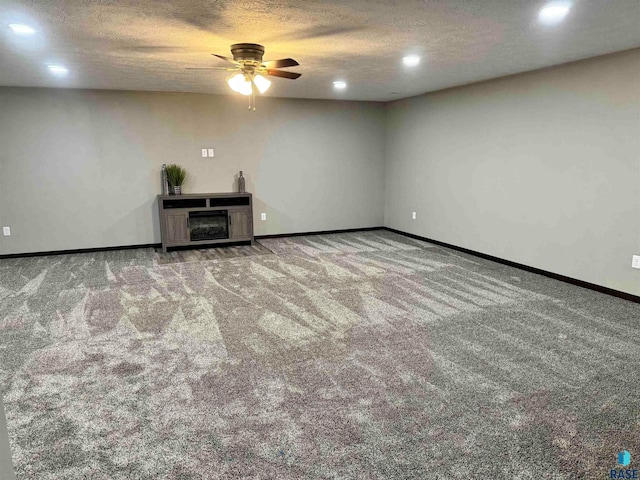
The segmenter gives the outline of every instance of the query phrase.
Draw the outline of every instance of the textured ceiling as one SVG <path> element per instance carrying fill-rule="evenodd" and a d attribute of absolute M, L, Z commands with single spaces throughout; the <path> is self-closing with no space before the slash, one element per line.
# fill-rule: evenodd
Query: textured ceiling
<path fill-rule="evenodd" d="M 302 65 L 291 70 L 304 74 L 297 81 L 274 79 L 268 96 L 386 101 L 640 46 L 640 0 L 576 0 L 564 23 L 551 27 L 539 24 L 536 15 L 545 2 L 536 0 L 457 0 L 443 1 L 389 0 L 276 1 L 220 0 L 0 0 L 0 85 L 226 93 L 225 72 L 189 71 L 184 67 L 220 66 L 222 62 L 208 54 L 230 55 L 229 46 L 242 41 L 266 45 L 265 59 L 293 57 Z M 12 22 L 34 25 L 38 32 L 30 37 L 16 37 L 6 25 Z M 53 78 L 46 69 L 46 62 L 65 64 L 72 72 L 65 78 Z M 423 62 L 414 70 L 402 66 L 401 58 L 408 53 L 421 54 Z M 333 80 L 346 80 L 350 86 L 343 93 L 332 90 Z"/>

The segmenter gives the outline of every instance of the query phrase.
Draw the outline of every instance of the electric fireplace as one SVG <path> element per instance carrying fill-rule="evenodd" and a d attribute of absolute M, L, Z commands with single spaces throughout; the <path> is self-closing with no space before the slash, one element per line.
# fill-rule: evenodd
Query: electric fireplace
<path fill-rule="evenodd" d="M 162 249 L 165 254 L 168 248 L 190 246 L 200 248 L 206 246 L 223 245 L 242 242 L 254 243 L 253 228 L 252 195 L 248 193 L 200 193 L 202 194 L 158 195 L 158 202 L 162 243 Z"/>
<path fill-rule="evenodd" d="M 195 211 L 189 212 L 189 221 L 190 241 L 212 240 L 225 239 L 229 238 L 228 210 L 216 210 L 214 211 Z"/>

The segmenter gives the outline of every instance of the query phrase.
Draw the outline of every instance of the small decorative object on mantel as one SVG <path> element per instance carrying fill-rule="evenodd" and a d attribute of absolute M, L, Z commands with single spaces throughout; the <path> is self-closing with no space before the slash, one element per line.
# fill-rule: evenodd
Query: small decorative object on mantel
<path fill-rule="evenodd" d="M 188 176 L 186 170 L 181 166 L 175 164 L 171 164 L 166 166 L 166 172 L 168 183 L 170 186 L 170 194 L 175 195 L 181 195 L 182 193 L 181 188 Z"/>
<path fill-rule="evenodd" d="M 169 187 L 166 170 L 166 164 L 163 164 L 161 170 L 162 191 L 163 196 L 164 195 L 168 195 L 169 193 Z"/>
<path fill-rule="evenodd" d="M 245 193 L 245 179 L 243 176 L 243 171 L 241 171 L 239 172 L 238 183 L 238 192 L 241 193 Z"/>

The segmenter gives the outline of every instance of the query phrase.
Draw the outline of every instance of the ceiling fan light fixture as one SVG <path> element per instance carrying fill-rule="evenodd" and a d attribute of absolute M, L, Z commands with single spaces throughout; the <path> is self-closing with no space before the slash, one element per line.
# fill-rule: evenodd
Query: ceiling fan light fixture
<path fill-rule="evenodd" d="M 194 68 L 198 70 L 224 70 L 228 72 L 234 72 L 227 79 L 227 83 L 232 90 L 242 95 L 250 97 L 249 110 L 255 111 L 255 99 L 256 95 L 265 93 L 270 87 L 272 82 L 265 77 L 270 76 L 294 80 L 298 78 L 303 74 L 278 69 L 295 66 L 300 66 L 298 62 L 291 58 L 287 58 L 263 62 L 264 46 L 250 43 L 244 43 L 231 45 L 232 58 L 216 54 L 211 54 L 233 66 Z"/>
<path fill-rule="evenodd" d="M 257 88 L 260 94 L 262 94 L 266 92 L 269 88 L 272 82 L 263 76 L 259 74 L 258 74 L 254 77 L 253 81 Z"/>
<path fill-rule="evenodd" d="M 227 82 L 230 88 L 234 91 L 243 95 L 247 96 L 252 94 L 252 87 L 251 80 L 246 77 L 243 73 L 238 73 L 228 78 Z"/>

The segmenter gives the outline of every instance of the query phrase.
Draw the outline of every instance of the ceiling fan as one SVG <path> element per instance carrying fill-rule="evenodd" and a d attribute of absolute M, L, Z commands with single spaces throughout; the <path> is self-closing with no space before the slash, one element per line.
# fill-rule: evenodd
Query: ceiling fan
<path fill-rule="evenodd" d="M 302 74 L 277 69 L 289 67 L 298 66 L 298 62 L 290 58 L 262 62 L 265 49 L 262 45 L 250 43 L 231 44 L 232 59 L 218 54 L 211 54 L 227 62 L 232 66 L 224 67 L 192 67 L 188 70 L 220 70 L 237 73 L 231 75 L 227 80 L 229 87 L 233 90 L 243 95 L 251 96 L 249 109 L 255 111 L 255 95 L 256 91 L 262 94 L 270 87 L 271 81 L 264 77 L 271 76 L 295 80 Z"/>

